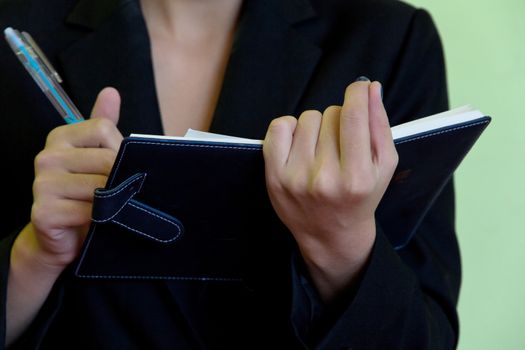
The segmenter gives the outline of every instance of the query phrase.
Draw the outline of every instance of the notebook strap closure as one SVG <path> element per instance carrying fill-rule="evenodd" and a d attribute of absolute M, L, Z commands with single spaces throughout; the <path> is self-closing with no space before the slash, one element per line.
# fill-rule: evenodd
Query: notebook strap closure
<path fill-rule="evenodd" d="M 183 234 L 183 225 L 179 220 L 172 216 L 149 206 L 133 198 L 136 194 L 140 192 L 146 178 L 146 173 L 137 173 L 127 179 L 117 186 L 111 189 L 96 189 L 94 195 L 92 221 L 97 224 L 101 224 L 110 222 L 121 226 L 125 228 L 129 231 L 160 243 L 170 243 L 176 241 Z"/>

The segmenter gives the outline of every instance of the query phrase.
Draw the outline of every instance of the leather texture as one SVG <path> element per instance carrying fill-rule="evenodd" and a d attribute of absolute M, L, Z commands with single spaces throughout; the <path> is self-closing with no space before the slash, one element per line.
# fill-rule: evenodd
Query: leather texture
<path fill-rule="evenodd" d="M 93 213 L 93 222 L 75 273 L 80 277 L 99 278 L 126 278 L 239 281 L 253 270 L 264 269 L 267 249 L 290 249 L 291 235 L 272 209 L 267 193 L 264 178 L 264 164 L 260 145 L 191 142 L 163 140 L 152 140 L 128 137 L 123 142 L 106 189 L 96 190 Z M 257 233 L 252 230 L 254 225 L 258 227 Z"/>
<path fill-rule="evenodd" d="M 152 208 L 132 198 L 140 191 L 146 177 L 147 173 L 139 173 L 133 175 L 116 186 L 110 189 L 95 189 L 92 217 L 94 224 L 99 226 L 103 224 L 116 224 L 121 226 L 132 232 L 160 243 L 171 243 L 180 238 L 184 230 L 182 224 L 174 217 L 156 209 Z"/>

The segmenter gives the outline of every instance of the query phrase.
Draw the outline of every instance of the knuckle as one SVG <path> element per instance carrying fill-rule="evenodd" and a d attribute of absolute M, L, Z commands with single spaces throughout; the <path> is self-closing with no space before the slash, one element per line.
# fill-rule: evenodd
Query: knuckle
<path fill-rule="evenodd" d="M 283 189 L 283 185 L 279 177 L 277 176 L 267 176 L 266 179 L 266 185 L 268 189 L 271 193 L 276 193 L 280 194 L 284 192 Z"/>
<path fill-rule="evenodd" d="M 393 172 L 396 168 L 399 162 L 399 156 L 395 148 L 396 147 L 391 146 L 393 147 L 387 151 L 383 160 L 382 161 L 383 165 L 382 168 Z"/>
<path fill-rule="evenodd" d="M 390 164 L 393 169 L 395 169 L 399 163 L 399 155 L 395 148 L 393 148 L 392 153 L 390 158 L 391 162 Z"/>
<path fill-rule="evenodd" d="M 321 201 L 329 200 L 334 198 L 334 192 L 332 184 L 326 181 L 317 178 L 313 180 L 309 188 L 309 193 L 311 197 Z"/>
<path fill-rule="evenodd" d="M 341 111 L 341 106 L 335 105 L 329 105 L 324 111 L 323 115 L 339 114 Z"/>
<path fill-rule="evenodd" d="M 35 170 L 39 170 L 48 168 L 52 166 L 55 162 L 55 156 L 48 150 L 44 150 L 37 154 L 37 155 L 34 160 L 34 166 Z"/>
<path fill-rule="evenodd" d="M 312 177 L 309 188 L 309 192 L 312 197 L 316 199 L 324 201 L 329 200 L 335 199 L 339 196 L 338 183 L 337 178 L 333 176 L 333 174 L 326 171 L 319 171 Z"/>
<path fill-rule="evenodd" d="M 296 121 L 296 118 L 290 115 L 285 115 L 287 116 L 282 116 L 274 119 L 272 120 L 270 125 L 274 126 L 287 125 L 291 123 Z"/>
<path fill-rule="evenodd" d="M 49 132 L 46 138 L 46 145 L 56 142 L 58 140 L 62 139 L 64 134 L 64 130 L 67 126 L 68 125 L 64 126 L 60 126 L 53 129 Z"/>
<path fill-rule="evenodd" d="M 353 198 L 358 201 L 366 199 L 369 195 L 373 192 L 375 185 L 374 181 L 372 180 L 372 176 L 364 176 L 360 177 L 353 177 L 343 185 L 343 192 L 347 196 Z"/>
<path fill-rule="evenodd" d="M 283 116 L 272 120 L 269 126 L 269 130 L 272 131 L 280 131 L 284 129 L 284 130 L 292 128 L 295 128 L 296 122 L 297 124 L 297 119 L 294 117 L 289 115 L 287 116 Z"/>
<path fill-rule="evenodd" d="M 282 185 L 284 190 L 289 193 L 295 197 L 304 197 L 307 191 L 308 186 L 307 185 L 307 181 L 305 181 L 304 177 L 298 174 L 291 173 L 286 175 L 282 181 Z"/>
<path fill-rule="evenodd" d="M 320 111 L 316 110 L 306 110 L 300 115 L 299 119 L 299 123 L 312 122 L 316 122 L 320 121 L 322 117 L 322 113 Z"/>
<path fill-rule="evenodd" d="M 45 230 L 49 228 L 50 227 L 50 223 L 49 222 L 50 218 L 49 213 L 47 209 L 47 206 L 39 202 L 35 202 L 32 207 L 31 214 L 31 221 L 35 227 L 36 227 L 40 230 Z"/>
<path fill-rule="evenodd" d="M 33 183 L 33 192 L 35 196 L 42 193 L 47 189 L 50 187 L 50 183 L 48 179 L 46 177 L 40 176 L 36 176 L 35 179 Z"/>
<path fill-rule="evenodd" d="M 37 154 L 34 159 L 34 168 L 37 169 L 38 169 L 45 165 L 47 162 L 46 158 L 42 151 Z"/>
<path fill-rule="evenodd" d="M 112 135 L 114 131 L 115 127 L 115 126 L 110 120 L 102 118 L 95 118 L 94 120 L 93 118 L 94 124 L 95 129 L 96 128 L 97 132 L 101 137 L 106 138 Z"/>
<path fill-rule="evenodd" d="M 318 110 L 312 109 L 308 109 L 310 110 L 305 110 L 302 114 L 301 112 L 301 117 L 306 117 L 317 118 L 322 116 L 322 113 Z"/>

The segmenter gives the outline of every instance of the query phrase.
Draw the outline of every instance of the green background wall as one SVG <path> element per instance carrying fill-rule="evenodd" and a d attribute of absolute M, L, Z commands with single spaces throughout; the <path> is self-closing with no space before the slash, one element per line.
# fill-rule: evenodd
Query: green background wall
<path fill-rule="evenodd" d="M 457 225 L 463 264 L 463 282 L 459 305 L 460 323 L 460 350 L 525 349 L 525 130 L 525 0 L 478 1 L 474 0 L 407 0 L 413 5 L 427 9 L 431 13 L 438 28 L 444 45 L 448 71 L 448 82 L 451 107 L 471 104 L 493 117 L 492 123 L 456 172 L 457 204 Z"/>

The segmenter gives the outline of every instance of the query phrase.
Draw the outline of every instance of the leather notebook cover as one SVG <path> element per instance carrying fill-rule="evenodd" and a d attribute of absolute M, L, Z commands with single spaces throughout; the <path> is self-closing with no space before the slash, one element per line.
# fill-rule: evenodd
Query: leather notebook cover
<path fill-rule="evenodd" d="M 264 162 L 260 145 L 130 137 L 124 139 L 106 188 L 95 191 L 93 221 L 76 268 L 76 276 L 91 278 L 145 278 L 203 280 L 242 280 L 255 271 L 264 271 L 274 258 L 286 256 L 294 243 L 291 235 L 274 212 L 267 194 L 264 177 Z M 376 213 L 377 220 L 395 248 L 402 248 L 416 232 L 420 222 L 436 197 L 489 122 L 489 116 L 475 121 L 395 140 L 400 160 L 395 175 Z"/>
<path fill-rule="evenodd" d="M 142 139 L 129 137 L 123 141 L 105 191 L 96 190 L 93 213 L 93 223 L 85 243 L 76 272 L 78 276 L 96 278 L 153 278 L 207 280 L 240 280 L 249 271 L 272 257 L 272 253 L 289 247 L 290 235 L 273 210 L 266 192 L 264 176 L 264 163 L 260 145 L 213 143 Z"/>

